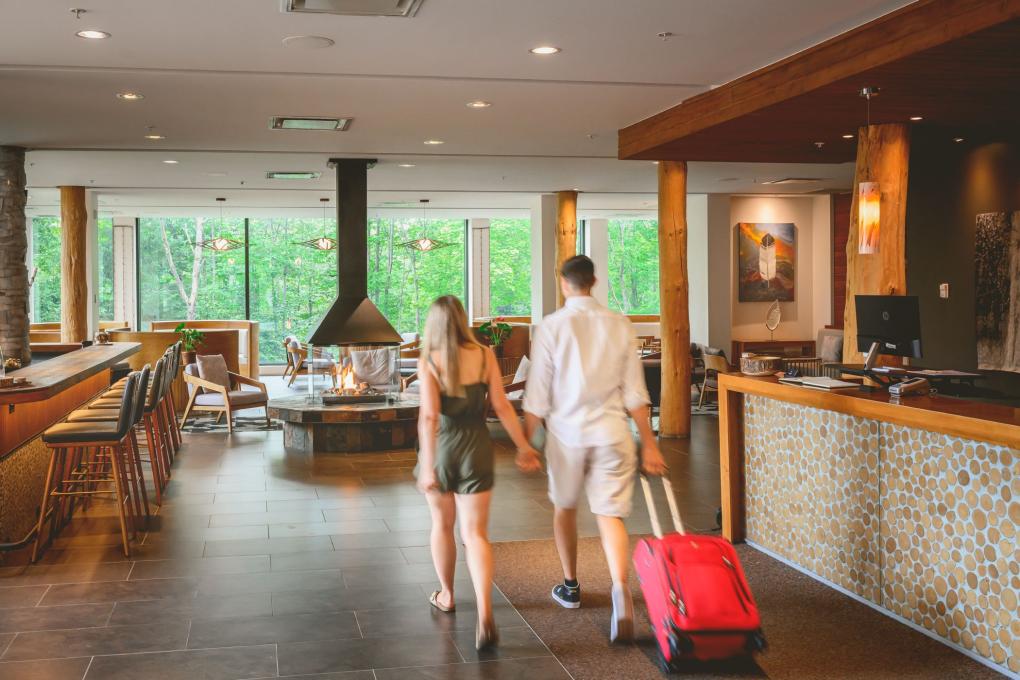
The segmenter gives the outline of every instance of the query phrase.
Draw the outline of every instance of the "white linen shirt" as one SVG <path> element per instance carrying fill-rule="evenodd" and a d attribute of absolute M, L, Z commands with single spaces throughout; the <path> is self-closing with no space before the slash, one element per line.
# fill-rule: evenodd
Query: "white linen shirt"
<path fill-rule="evenodd" d="M 564 445 L 581 448 L 617 444 L 632 436 L 628 422 L 628 411 L 650 403 L 632 324 L 624 315 L 609 310 L 588 295 L 567 298 L 564 307 L 545 318 L 536 330 L 532 344 L 532 354 L 523 407 L 525 411 L 545 420 L 547 430 Z"/>

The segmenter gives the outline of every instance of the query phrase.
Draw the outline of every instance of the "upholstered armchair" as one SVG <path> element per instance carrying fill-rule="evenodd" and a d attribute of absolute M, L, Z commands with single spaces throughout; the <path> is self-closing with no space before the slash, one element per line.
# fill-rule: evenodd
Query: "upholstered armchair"
<path fill-rule="evenodd" d="M 336 362 L 332 357 L 317 347 L 310 361 L 308 355 L 308 347 L 293 336 L 289 336 L 284 342 L 287 354 L 287 366 L 284 372 L 284 377 L 289 376 L 288 387 L 292 386 L 298 375 L 307 375 L 310 367 L 316 374 L 327 374 L 331 376 L 333 387 L 336 387 Z"/>
<path fill-rule="evenodd" d="M 233 432 L 233 414 L 237 411 L 258 408 L 265 408 L 266 424 L 270 423 L 267 406 L 268 396 L 266 387 L 263 383 L 227 370 L 226 364 L 221 355 L 198 355 L 198 363 L 185 366 L 183 377 L 189 392 L 189 399 L 182 418 L 182 427 L 193 411 L 215 412 L 218 424 L 226 414 L 228 431 Z M 243 389 L 246 386 L 253 389 Z"/>

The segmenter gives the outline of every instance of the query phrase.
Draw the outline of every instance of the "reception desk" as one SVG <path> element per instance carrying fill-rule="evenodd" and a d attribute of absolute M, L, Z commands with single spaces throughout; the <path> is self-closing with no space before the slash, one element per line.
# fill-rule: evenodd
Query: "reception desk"
<path fill-rule="evenodd" d="M 106 346 L 94 346 L 74 351 L 46 361 L 30 365 L 10 375 L 28 378 L 30 384 L 17 388 L 0 390 L 0 549 L 14 549 L 30 535 L 37 515 L 50 454 L 39 437 L 46 429 L 108 387 L 111 381 L 111 367 L 140 351 L 138 343 L 114 343 Z"/>
<path fill-rule="evenodd" d="M 1020 416 L 1018 409 L 935 396 L 911 397 L 894 404 L 886 391 L 865 392 L 856 388 L 831 392 L 781 384 L 776 379 L 721 374 L 719 384 L 723 534 L 732 541 L 745 541 L 1007 674 L 1020 671 Z"/>

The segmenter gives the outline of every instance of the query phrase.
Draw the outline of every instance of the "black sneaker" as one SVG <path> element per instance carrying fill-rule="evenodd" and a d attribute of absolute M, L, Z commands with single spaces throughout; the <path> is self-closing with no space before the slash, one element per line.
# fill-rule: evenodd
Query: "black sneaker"
<path fill-rule="evenodd" d="M 580 607 L 580 585 L 572 587 L 563 583 L 559 583 L 552 589 L 551 594 L 553 599 L 564 608 L 572 609 L 576 609 Z"/>

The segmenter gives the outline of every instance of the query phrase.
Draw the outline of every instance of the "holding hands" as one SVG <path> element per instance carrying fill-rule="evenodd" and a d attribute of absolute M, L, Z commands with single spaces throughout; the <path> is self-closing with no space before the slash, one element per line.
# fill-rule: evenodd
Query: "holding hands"
<path fill-rule="evenodd" d="M 525 473 L 530 473 L 541 472 L 542 466 L 540 455 L 538 451 L 531 445 L 518 449 L 516 457 L 516 464 L 519 470 Z"/>

